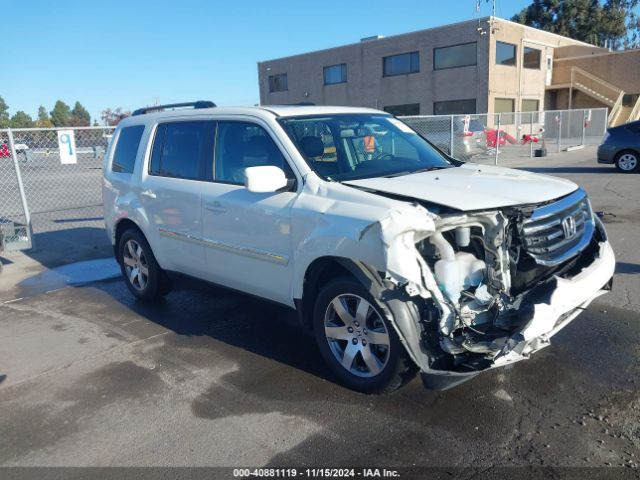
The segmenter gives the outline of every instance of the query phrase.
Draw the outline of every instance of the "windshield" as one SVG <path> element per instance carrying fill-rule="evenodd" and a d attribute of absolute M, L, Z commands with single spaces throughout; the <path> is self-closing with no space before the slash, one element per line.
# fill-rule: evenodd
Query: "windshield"
<path fill-rule="evenodd" d="M 312 116 L 284 118 L 279 120 L 281 124 L 311 168 L 324 179 L 338 181 L 387 176 L 394 176 L 452 166 L 444 155 L 404 123 L 392 116 L 371 114 Z"/>

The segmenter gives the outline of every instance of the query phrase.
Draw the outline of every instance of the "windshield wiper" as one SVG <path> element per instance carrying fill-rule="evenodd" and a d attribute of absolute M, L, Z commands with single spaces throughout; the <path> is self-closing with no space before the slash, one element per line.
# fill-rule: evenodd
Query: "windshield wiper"
<path fill-rule="evenodd" d="M 429 167 L 421 169 L 409 171 L 404 171 L 398 172 L 388 175 L 385 176 L 385 178 L 392 178 L 416 173 L 420 173 L 430 171 L 449 168 L 451 168 L 447 166 L 431 166 L 433 167 Z"/>

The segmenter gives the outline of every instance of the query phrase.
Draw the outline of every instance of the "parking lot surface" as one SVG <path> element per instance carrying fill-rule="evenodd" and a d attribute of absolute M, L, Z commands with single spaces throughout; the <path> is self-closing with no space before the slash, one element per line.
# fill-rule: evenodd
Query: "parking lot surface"
<path fill-rule="evenodd" d="M 0 285 L 0 465 L 34 466 L 431 466 L 492 468 L 516 465 L 638 468 L 640 453 L 640 274 L 640 175 L 624 175 L 595 163 L 593 148 L 541 159 L 513 158 L 503 164 L 569 178 L 587 188 L 595 211 L 602 212 L 618 261 L 613 292 L 595 301 L 589 309 L 554 338 L 551 346 L 522 363 L 485 373 L 449 392 L 426 391 L 418 379 L 393 395 L 365 396 L 340 387 L 322 363 L 313 338 L 298 327 L 293 313 L 275 305 L 213 287 L 183 283 L 160 304 L 150 306 L 134 301 L 109 260 L 79 268 L 81 272 L 59 269 L 61 255 L 11 255 Z M 98 245 L 88 245 L 85 256 L 74 253 L 73 260 L 88 260 L 109 250 L 97 239 Z"/>

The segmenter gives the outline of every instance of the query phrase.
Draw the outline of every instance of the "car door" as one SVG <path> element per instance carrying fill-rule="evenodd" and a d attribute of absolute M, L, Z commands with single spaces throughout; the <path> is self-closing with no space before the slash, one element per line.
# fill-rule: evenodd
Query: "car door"
<path fill-rule="evenodd" d="M 212 163 L 215 122 L 200 120 L 163 122 L 157 126 L 147 171 L 142 173 L 140 199 L 154 237 L 151 247 L 162 268 L 202 278 L 206 276 L 204 249 L 202 245 L 201 198 L 201 186 L 204 182 L 205 165 Z"/>
<path fill-rule="evenodd" d="M 230 121 L 218 121 L 215 148 L 215 159 L 211 176 L 213 181 L 203 187 L 202 202 L 203 242 L 205 246 L 206 262 L 211 280 L 220 284 L 282 303 L 291 304 L 291 248 L 290 225 L 291 207 L 297 195 L 295 191 L 264 193 L 249 192 L 244 186 L 244 169 L 251 166 L 274 165 L 283 169 L 288 178 L 295 179 L 294 174 L 278 146 L 264 125 L 248 121 Z"/>

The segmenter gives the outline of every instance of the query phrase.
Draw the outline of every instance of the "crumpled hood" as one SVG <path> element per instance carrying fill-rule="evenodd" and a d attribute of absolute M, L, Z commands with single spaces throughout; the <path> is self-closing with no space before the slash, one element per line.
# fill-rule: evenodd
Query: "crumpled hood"
<path fill-rule="evenodd" d="M 570 194 L 577 189 L 577 185 L 568 180 L 519 170 L 469 163 L 462 166 L 389 178 L 382 177 L 342 182 L 345 184 L 430 202 L 464 211 L 479 210 L 544 202 Z"/>

